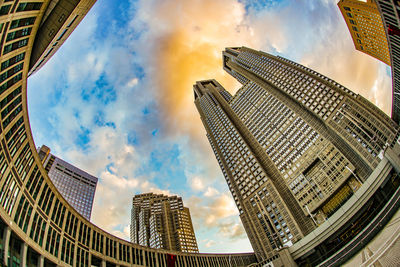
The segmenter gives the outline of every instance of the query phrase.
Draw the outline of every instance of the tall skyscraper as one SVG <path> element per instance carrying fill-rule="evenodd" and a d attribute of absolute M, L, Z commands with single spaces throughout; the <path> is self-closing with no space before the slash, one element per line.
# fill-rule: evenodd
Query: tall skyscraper
<path fill-rule="evenodd" d="M 223 65 L 225 70 L 243 84 L 234 97 L 214 80 L 199 81 L 194 86 L 194 98 L 210 143 L 238 208 L 242 222 L 259 261 L 272 261 L 281 254 L 277 251 L 284 247 L 290 247 L 290 253 L 304 240 L 314 240 L 314 257 L 328 257 L 327 247 L 336 245 L 335 231 L 348 234 L 347 240 L 354 237 L 349 229 L 350 225 L 359 224 L 358 220 L 364 211 L 357 195 L 368 187 L 370 181 L 374 180 L 387 160 L 383 160 L 386 149 L 395 145 L 399 132 L 397 124 L 370 102 L 321 74 L 284 58 L 242 47 L 238 48 L 227 48 L 223 53 Z M 380 183 L 395 176 L 398 161 L 393 160 L 389 168 L 381 173 Z M 349 201 L 358 205 L 359 215 L 353 210 L 343 211 L 342 206 Z M 340 209 L 346 216 L 340 218 L 334 213 Z"/>
<path fill-rule="evenodd" d="M 348 27 L 356 49 L 380 60 L 390 66 L 390 57 L 388 43 L 381 16 L 376 3 L 375 0 L 359 1 L 361 0 L 339 0 L 338 5 Z"/>
<path fill-rule="evenodd" d="M 86 172 L 57 157 L 50 153 L 50 149 L 46 146 L 42 144 L 42 148 L 38 149 L 39 156 L 51 180 L 57 189 L 68 202 L 72 206 L 83 216 L 88 220 L 90 220 L 98 178 L 89 174 Z"/>
<path fill-rule="evenodd" d="M 177 196 L 167 196 L 160 194 L 147 193 L 134 196 L 133 198 L 131 214 L 131 242 L 146 246 L 153 248 L 172 250 L 184 252 L 198 252 L 198 248 L 192 223 L 189 209 L 183 206 L 182 198 Z"/>

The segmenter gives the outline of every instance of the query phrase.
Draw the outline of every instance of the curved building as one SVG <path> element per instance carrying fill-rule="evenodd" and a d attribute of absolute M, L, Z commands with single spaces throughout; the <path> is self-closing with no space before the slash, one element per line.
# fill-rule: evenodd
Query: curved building
<path fill-rule="evenodd" d="M 71 207 L 53 185 L 42 165 L 33 141 L 28 118 L 26 92 L 27 76 L 37 70 L 57 49 L 72 31 L 94 3 L 94 0 L 5 0 L 0 2 L 0 32 L 1 36 L 0 47 L 0 104 L 1 114 L 0 139 L 0 265 L 9 266 L 158 266 L 245 266 L 255 262 L 254 253 L 240 254 L 210 254 L 186 253 L 146 248 L 115 237 L 92 224 Z"/>

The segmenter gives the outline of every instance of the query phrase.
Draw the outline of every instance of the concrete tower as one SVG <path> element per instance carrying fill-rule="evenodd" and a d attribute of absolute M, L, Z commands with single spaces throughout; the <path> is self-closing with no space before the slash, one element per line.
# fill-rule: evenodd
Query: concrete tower
<path fill-rule="evenodd" d="M 147 193 L 134 196 L 132 201 L 131 220 L 131 242 L 140 244 L 140 245 L 154 248 L 196 253 L 198 249 L 189 209 L 183 206 L 182 198 L 177 196 L 167 196 L 160 194 Z"/>

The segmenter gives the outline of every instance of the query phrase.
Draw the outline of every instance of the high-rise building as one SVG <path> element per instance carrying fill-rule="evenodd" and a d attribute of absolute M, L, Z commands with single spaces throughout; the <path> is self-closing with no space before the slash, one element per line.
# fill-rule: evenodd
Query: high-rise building
<path fill-rule="evenodd" d="M 299 265 L 303 259 L 321 261 L 332 255 L 331 248 L 349 241 L 367 221 L 363 216 L 371 215 L 365 207 L 372 204 L 385 205 L 385 201 L 379 202 L 380 194 L 387 195 L 393 194 L 392 188 L 397 188 L 399 164 L 398 157 L 389 156 L 387 151 L 400 148 L 397 143 L 399 128 L 389 117 L 363 97 L 354 93 L 332 80 L 304 66 L 280 57 L 243 47 L 239 48 L 227 48 L 223 53 L 223 65 L 225 70 L 243 84 L 234 97 L 214 80 L 199 81 L 194 86 L 194 98 L 210 143 L 238 208 L 242 222 L 259 261 L 273 261 L 282 256 L 280 250 L 285 246 Z M 388 186 L 382 193 L 379 188 L 369 186 L 373 181 Z M 349 209 L 342 208 L 351 203 Z M 385 181 L 391 180 L 390 186 Z"/>
<path fill-rule="evenodd" d="M 74 208 L 83 216 L 88 220 L 90 220 L 98 178 L 93 176 L 63 160 L 50 153 L 50 148 L 44 145 L 38 149 L 39 156 L 42 161 L 43 165 L 49 176 L 49 177 L 57 189 L 68 202 Z"/>
<path fill-rule="evenodd" d="M 356 49 L 380 60 L 390 66 L 390 57 L 388 43 L 381 16 L 376 3 L 375 0 L 359 1 L 361 0 L 339 0 L 338 5 L 348 27 Z"/>
<path fill-rule="evenodd" d="M 198 248 L 192 223 L 189 209 L 183 206 L 182 198 L 177 196 L 167 196 L 160 194 L 147 193 L 134 196 L 133 198 L 131 214 L 131 242 L 140 244 L 140 245 L 154 248 L 196 253 L 198 252 Z"/>

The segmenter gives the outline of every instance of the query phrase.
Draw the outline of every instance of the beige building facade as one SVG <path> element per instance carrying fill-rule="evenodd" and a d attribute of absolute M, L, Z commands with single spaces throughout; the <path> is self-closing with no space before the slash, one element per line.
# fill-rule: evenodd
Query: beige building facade
<path fill-rule="evenodd" d="M 183 206 L 182 198 L 177 196 L 168 196 L 160 194 L 148 193 L 133 196 L 131 214 L 131 242 L 153 248 L 194 253 L 198 253 L 198 247 L 190 214 L 189 209 Z"/>
<path fill-rule="evenodd" d="M 361 0 L 339 0 L 338 5 L 349 30 L 356 49 L 369 55 L 385 63 L 390 66 L 391 64 L 388 43 L 381 16 L 375 0 L 359 1 Z"/>

